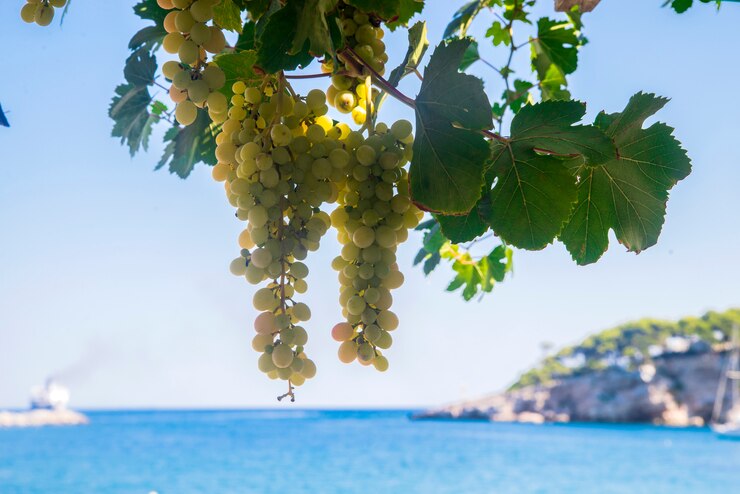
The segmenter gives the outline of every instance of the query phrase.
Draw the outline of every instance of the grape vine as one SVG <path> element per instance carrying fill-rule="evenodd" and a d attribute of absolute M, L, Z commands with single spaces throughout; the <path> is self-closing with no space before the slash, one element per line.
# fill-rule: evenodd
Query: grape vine
<path fill-rule="evenodd" d="M 246 227 L 238 237 L 239 256 L 230 263 L 231 272 L 258 287 L 252 296 L 255 312 L 253 342 L 261 372 L 288 383 L 286 397 L 295 400 L 295 388 L 316 375 L 316 365 L 307 355 L 311 311 L 300 296 L 307 294 L 308 259 L 332 226 L 343 249 L 331 264 L 337 272 L 342 320 L 331 329 L 340 360 L 388 370 L 387 351 L 401 322 L 392 310 L 393 291 L 404 282 L 395 250 L 415 228 L 423 233 L 423 246 L 415 260 L 428 274 L 445 259 L 456 275 L 447 290 L 460 289 L 465 300 L 490 291 L 512 270 L 512 248 L 538 250 L 560 240 L 578 264 L 595 263 L 608 248 L 610 230 L 629 251 L 640 252 L 658 242 L 670 189 L 691 172 L 690 159 L 664 123 L 643 124 L 668 101 L 651 93 L 636 93 L 621 113 L 600 113 L 593 123 L 584 122 L 585 104 L 573 99 L 567 83 L 578 67 L 578 53 L 585 45 L 583 15 L 599 7 L 599 0 L 554 0 L 557 18 L 530 19 L 537 0 L 473 0 L 462 4 L 429 57 L 426 23 L 411 20 L 425 9 L 423 0 L 140 0 L 133 8 L 138 17 L 154 22 L 133 35 L 124 70 L 125 83 L 117 87 L 109 112 L 115 123 L 113 132 L 133 153 L 146 148 L 154 125 L 166 121 L 165 153 L 158 165 L 186 178 L 198 161 L 211 166 L 214 180 L 223 183 L 227 200 Z M 69 7 L 67 0 L 28 0 L 19 13 L 24 22 L 50 25 L 56 8 Z M 407 29 L 409 49 L 396 68 L 388 72 L 387 32 Z M 414 111 L 415 123 L 400 119 L 389 126 L 378 119 L 385 99 L 393 96 Z M 485 36 L 507 62 L 500 66 L 489 61 L 481 43 L 467 34 L 480 18 L 491 22 Z M 476 63 L 490 68 L 499 95 L 492 99 L 481 79 L 466 72 Z M 419 80 L 415 97 L 398 90 L 401 79 L 411 74 Z M 316 79 L 317 86 L 302 95 L 290 84 L 293 79 Z M 517 57 L 528 58 L 532 74 L 514 74 Z M 692 6 L 692 0 L 674 0 L 665 3 L 680 13 Z M 151 87 L 166 90 L 174 108 L 150 94 Z M 159 83 L 157 55 L 175 55 L 160 67 L 166 84 Z M 472 248 L 489 244 L 484 255 L 474 255 Z M 316 60 L 320 69 L 308 68 Z"/>

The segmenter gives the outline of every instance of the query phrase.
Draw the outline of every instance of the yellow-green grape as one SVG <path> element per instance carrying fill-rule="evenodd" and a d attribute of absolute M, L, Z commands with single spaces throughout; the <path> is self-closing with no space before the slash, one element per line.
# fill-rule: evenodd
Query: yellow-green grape
<path fill-rule="evenodd" d="M 60 8 L 64 7 L 67 3 L 67 0 L 49 0 L 49 4 L 54 7 L 56 8 Z"/>
<path fill-rule="evenodd" d="M 36 12 L 39 7 L 39 3 L 26 3 L 21 9 L 20 14 L 23 21 L 27 23 L 34 23 L 35 19 Z"/>
<path fill-rule="evenodd" d="M 240 80 L 231 85 L 232 97 L 222 99 L 212 92 L 204 101 L 210 111 L 226 115 L 216 139 L 216 156 L 218 163 L 213 170 L 213 179 L 223 182 L 227 198 L 236 209 L 237 218 L 248 223 L 238 238 L 243 255 L 231 263 L 232 272 L 261 287 L 254 294 L 252 304 L 260 313 L 255 321 L 256 334 L 251 345 L 261 353 L 257 366 L 271 378 L 288 380 L 296 387 L 316 374 L 315 365 L 305 356 L 304 347 L 308 340 L 308 332 L 298 324 L 311 319 L 311 311 L 305 303 L 295 300 L 295 294 L 306 293 L 308 268 L 303 261 L 309 252 L 316 250 L 331 224 L 330 216 L 320 210 L 322 204 L 336 201 L 352 156 L 340 138 L 349 134 L 349 130 L 336 128 L 331 120 L 325 116 L 326 97 L 322 91 L 311 91 L 304 100 L 295 98 L 281 86 L 275 77 L 268 76 L 254 88 Z M 202 83 L 196 75 L 186 86 L 193 99 L 202 97 Z M 202 74 L 202 80 L 207 80 L 206 69 Z"/>
<path fill-rule="evenodd" d="M 157 2 L 158 6 L 165 10 L 170 10 L 174 8 L 173 1 L 171 0 L 157 0 Z"/>
<path fill-rule="evenodd" d="M 379 353 L 379 349 L 388 349 L 393 342 L 389 332 L 398 329 L 399 319 L 390 309 L 393 299 L 390 291 L 403 285 L 403 277 L 396 262 L 396 246 L 408 237 L 408 229 L 416 227 L 423 214 L 413 206 L 408 194 L 408 174 L 404 168 L 411 156 L 411 123 L 401 120 L 390 127 L 382 123 L 375 125 L 376 132 L 366 139 L 358 132 L 349 132 L 344 141 L 351 154 L 345 165 L 347 176 L 338 195 L 338 207 L 331 215 L 332 224 L 338 231 L 337 237 L 343 246 L 340 256 L 334 259 L 332 266 L 338 273 L 341 289 L 339 298 L 345 320 L 332 329 L 332 337 L 341 343 L 338 355 L 343 362 L 359 361 L 363 365 L 374 365 L 380 372 L 388 369 L 387 359 Z"/>
<path fill-rule="evenodd" d="M 54 17 L 54 8 L 47 4 L 41 3 L 35 11 L 34 20 L 39 26 L 48 26 L 52 21 Z"/>
<path fill-rule="evenodd" d="M 198 108 L 191 102 L 186 100 L 179 103 L 176 108 L 175 115 L 177 121 L 182 125 L 187 126 L 191 124 L 196 120 L 197 116 Z"/>
<path fill-rule="evenodd" d="M 226 40 L 222 30 L 216 26 L 210 26 L 209 28 L 211 32 L 209 39 L 202 45 L 205 50 L 210 53 L 215 54 L 221 53 L 225 48 L 226 44 Z"/>

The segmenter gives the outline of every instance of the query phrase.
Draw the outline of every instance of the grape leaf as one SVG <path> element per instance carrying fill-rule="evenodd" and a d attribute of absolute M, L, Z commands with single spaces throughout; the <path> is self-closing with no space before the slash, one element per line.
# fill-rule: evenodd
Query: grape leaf
<path fill-rule="evenodd" d="M 8 121 L 6 116 L 2 108 L 2 105 L 0 105 L 0 126 L 9 127 L 10 127 L 9 121 Z"/>
<path fill-rule="evenodd" d="M 256 27 L 257 39 L 257 65 L 269 73 L 276 73 L 282 70 L 294 70 L 298 67 L 308 65 L 314 58 L 309 52 L 309 42 L 307 38 L 302 46 L 295 48 L 294 37 L 287 34 L 294 33 L 300 17 L 303 1 L 299 1 L 291 2 L 284 7 L 274 11 L 268 11 L 261 18 Z"/>
<path fill-rule="evenodd" d="M 401 12 L 401 0 L 345 0 L 347 4 L 351 5 L 366 13 L 372 13 L 383 19 L 393 19 L 399 16 Z"/>
<path fill-rule="evenodd" d="M 513 120 L 511 126 L 511 138 L 506 142 L 494 141 L 493 146 L 493 160 L 486 174 L 487 183 L 494 183 L 490 196 L 491 203 L 488 220 L 493 230 L 506 242 L 517 247 L 532 250 L 542 249 L 560 233 L 571 212 L 577 197 L 576 179 L 566 165 L 563 159 L 580 157 L 589 166 L 596 166 L 617 156 L 613 142 L 596 126 L 573 125 L 585 115 L 585 105 L 575 101 L 548 101 L 523 107 Z"/>
<path fill-rule="evenodd" d="M 630 251 L 638 253 L 656 243 L 663 225 L 669 191 L 677 182 L 688 176 L 691 170 L 691 161 L 677 139 L 672 135 L 673 129 L 662 123 L 656 123 L 646 129 L 642 128 L 646 119 L 654 114 L 666 104 L 668 100 L 651 94 L 637 93 L 631 99 L 622 113 L 608 115 L 602 112 L 596 119 L 596 125 L 615 141 L 618 151 L 618 156 L 599 167 L 580 166 L 576 171 L 579 177 L 577 204 L 560 238 L 577 263 L 583 265 L 597 261 L 608 248 L 608 231 L 613 229 L 618 240 Z"/>
<path fill-rule="evenodd" d="M 441 232 L 453 243 L 457 243 L 470 241 L 483 234 L 489 227 L 482 212 L 486 206 L 480 203 L 475 205 L 467 215 L 457 216 L 435 215 L 435 217 L 439 223 L 441 228 Z M 487 202 L 489 201 L 487 196 L 483 198 Z"/>
<path fill-rule="evenodd" d="M 531 40 L 531 59 L 532 67 L 541 83 L 543 99 L 554 99 L 558 97 L 557 90 L 567 85 L 566 75 L 572 73 L 576 70 L 578 61 L 578 48 L 581 42 L 572 23 L 568 21 L 555 21 L 543 16 L 537 23 L 538 29 L 538 36 Z"/>
<path fill-rule="evenodd" d="M 221 0 L 220 2 L 213 6 L 213 19 L 214 23 L 223 29 L 240 33 L 242 32 L 242 26 L 241 11 L 239 7 L 235 4 L 233 0 Z"/>
<path fill-rule="evenodd" d="M 162 157 L 155 169 L 155 171 L 167 165 L 170 172 L 184 179 L 191 173 L 196 163 L 201 162 L 212 166 L 216 164 L 215 155 L 215 137 L 211 126 L 211 122 L 206 110 L 199 109 L 195 122 L 186 127 L 174 126 L 165 133 L 164 140 L 167 144 Z"/>
<path fill-rule="evenodd" d="M 154 84 L 154 78 L 157 68 L 156 58 L 145 49 L 139 49 L 131 54 L 127 59 L 124 68 L 124 78 L 131 84 L 137 86 L 143 85 L 145 86 Z"/>
<path fill-rule="evenodd" d="M 465 37 L 468 28 L 477 14 L 487 2 L 487 0 L 474 0 L 467 3 L 458 9 L 450 22 L 447 26 L 443 34 L 443 38 L 451 38 L 459 34 L 460 37 Z"/>
<path fill-rule="evenodd" d="M 220 54 L 213 59 L 214 63 L 224 71 L 226 81 L 221 91 L 230 98 L 231 94 L 231 87 L 235 82 L 240 80 L 249 83 L 258 84 L 263 78 L 255 72 L 253 68 L 257 59 L 257 53 L 251 50 L 240 51 L 240 52 Z"/>
<path fill-rule="evenodd" d="M 157 66 L 155 57 L 143 47 L 130 55 L 124 68 L 124 76 L 127 82 L 118 86 L 115 91 L 108 113 L 115 123 L 112 132 L 112 137 L 120 137 L 122 144 L 127 144 L 132 157 L 141 147 L 146 150 L 148 146 L 148 140 L 151 133 L 153 124 L 159 121 L 159 116 L 150 114 L 148 109 L 152 99 L 147 86 L 154 84 L 154 76 Z"/>
<path fill-rule="evenodd" d="M 158 5 L 156 0 L 142 0 L 133 7 L 135 14 L 142 19 L 147 20 L 153 20 L 158 27 L 163 27 L 164 19 L 169 12 Z"/>
<path fill-rule="evenodd" d="M 336 7 L 338 0 L 293 0 L 295 8 L 299 9 L 298 14 L 298 24 L 294 27 L 295 33 L 292 48 L 292 52 L 296 52 L 300 50 L 308 40 L 310 53 L 315 56 L 320 56 L 333 53 L 334 49 L 331 35 L 327 21 L 327 14 Z"/>
<path fill-rule="evenodd" d="M 155 51 L 161 44 L 165 35 L 167 34 L 163 27 L 159 26 L 148 26 L 143 28 L 136 33 L 134 35 L 129 42 L 128 48 L 131 50 L 135 50 L 141 47 L 144 47 L 151 51 Z"/>
<path fill-rule="evenodd" d="M 392 32 L 399 27 L 406 26 L 411 19 L 417 14 L 422 12 L 424 7 L 424 0 L 400 0 L 400 7 L 398 16 L 396 19 L 386 23 L 387 26 Z"/>
<path fill-rule="evenodd" d="M 393 86 L 397 87 L 401 79 L 407 75 L 412 73 L 416 70 L 429 46 L 429 42 L 427 36 L 427 27 L 425 21 L 419 21 L 408 30 L 408 38 L 409 46 L 406 54 L 401 64 L 392 71 L 387 81 Z"/>
<path fill-rule="evenodd" d="M 159 121 L 159 117 L 150 114 L 148 109 L 152 99 L 147 86 L 140 86 L 129 84 L 122 84 L 117 86 L 109 110 L 109 115 L 114 121 L 114 126 L 112 132 L 112 137 L 120 137 L 121 144 L 127 144 L 132 158 L 140 148 L 148 149 L 148 141 L 152 131 L 153 124 Z"/>
<path fill-rule="evenodd" d="M 414 155 L 410 167 L 410 186 L 413 199 L 423 209 L 446 214 L 467 213 L 477 202 L 483 182 L 483 168 L 489 157 L 489 148 L 484 137 L 476 131 L 492 128 L 491 106 L 480 79 L 457 71 L 463 56 L 470 43 L 469 38 L 439 44 L 425 70 L 425 76 L 415 103 L 417 132 L 413 150 Z"/>
<path fill-rule="evenodd" d="M 235 51 L 248 50 L 256 50 L 256 28 L 255 24 L 251 21 L 247 21 L 244 25 L 235 45 Z"/>
<path fill-rule="evenodd" d="M 478 43 L 476 41 L 472 41 L 466 50 L 464 54 L 460 65 L 459 70 L 464 71 L 468 68 L 474 63 L 480 60 L 480 56 L 478 47 Z"/>
<path fill-rule="evenodd" d="M 458 246 L 448 244 L 440 253 L 442 258 L 454 260 L 452 268 L 456 273 L 455 279 L 448 285 L 447 290 L 451 292 L 463 287 L 462 296 L 468 302 L 480 291 L 487 293 L 491 292 L 496 282 L 502 282 L 506 274 L 512 270 L 513 266 L 511 249 L 503 245 L 497 246 L 491 253 L 476 262 L 468 252 L 461 252 Z"/>

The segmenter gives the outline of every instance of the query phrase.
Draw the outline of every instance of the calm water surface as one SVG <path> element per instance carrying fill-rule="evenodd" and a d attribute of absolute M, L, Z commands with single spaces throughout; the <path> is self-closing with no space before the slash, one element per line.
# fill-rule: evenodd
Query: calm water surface
<path fill-rule="evenodd" d="M 175 411 L 133 412 L 90 412 L 91 425 L 83 427 L 0 430 L 0 494 L 158 493 L 163 494 L 219 493 L 378 493 L 615 493 L 726 494 L 740 492 L 740 442 L 719 440 L 707 430 L 627 426 L 493 424 L 476 422 L 410 422 L 405 411 Z"/>

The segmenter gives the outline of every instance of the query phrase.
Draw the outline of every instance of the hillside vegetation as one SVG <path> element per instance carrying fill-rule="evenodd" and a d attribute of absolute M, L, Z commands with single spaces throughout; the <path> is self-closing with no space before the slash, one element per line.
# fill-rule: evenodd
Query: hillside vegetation
<path fill-rule="evenodd" d="M 724 312 L 709 312 L 700 317 L 689 317 L 674 321 L 643 319 L 599 332 L 586 338 L 579 344 L 565 348 L 543 360 L 540 365 L 526 372 L 511 386 L 511 390 L 534 384 L 547 383 L 556 379 L 605 369 L 611 366 L 618 366 L 632 370 L 658 356 L 672 353 L 689 351 L 693 348 L 712 346 L 730 341 L 733 325 L 740 325 L 740 309 L 731 309 Z"/>

